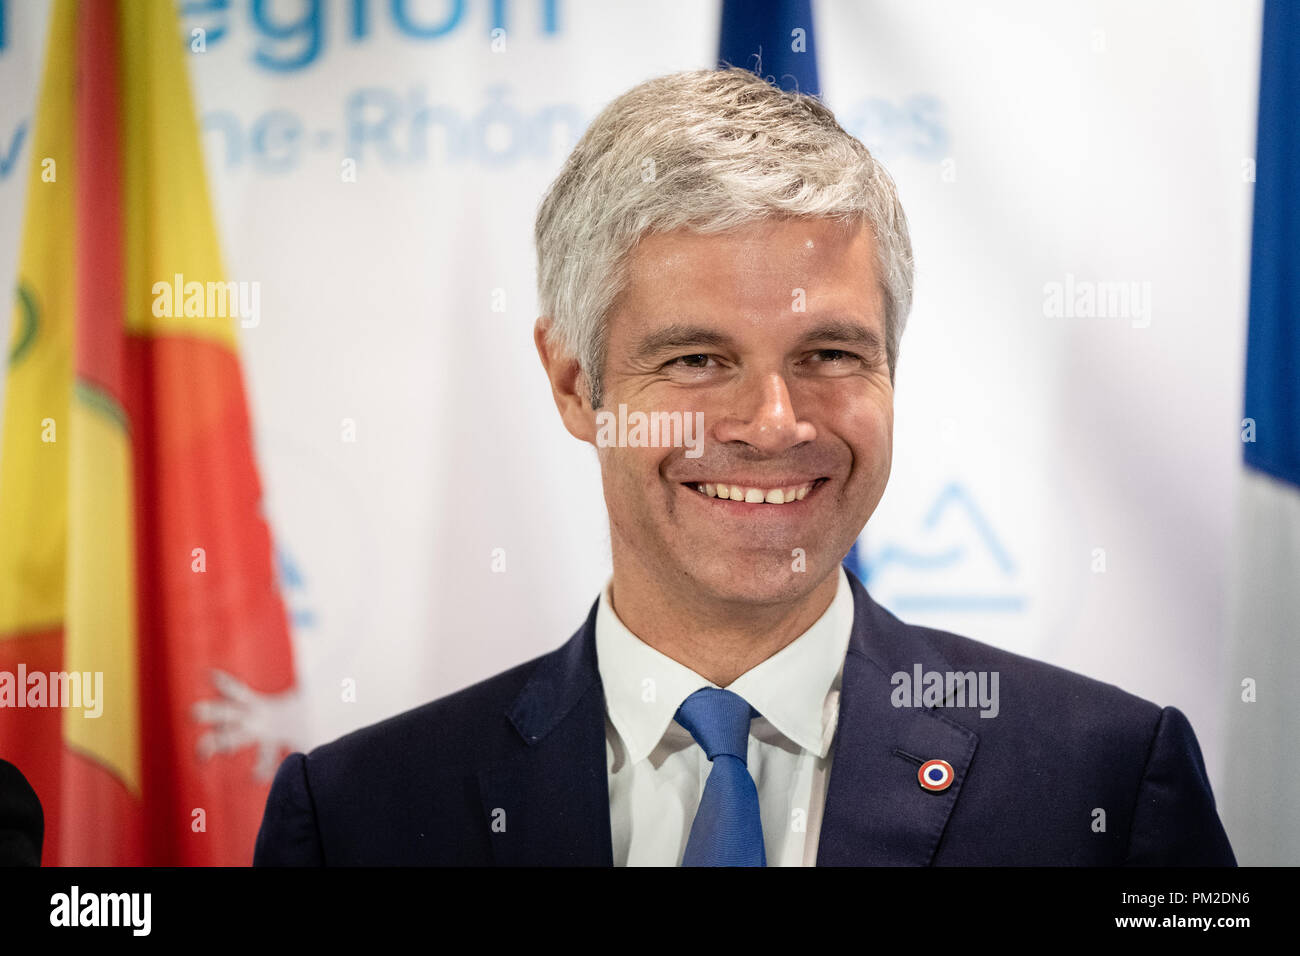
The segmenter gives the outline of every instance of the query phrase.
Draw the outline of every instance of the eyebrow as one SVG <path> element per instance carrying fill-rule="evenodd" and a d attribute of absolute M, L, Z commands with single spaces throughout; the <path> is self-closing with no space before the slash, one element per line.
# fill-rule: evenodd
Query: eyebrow
<path fill-rule="evenodd" d="M 671 351 L 683 348 L 706 347 L 727 347 L 732 345 L 732 340 L 728 335 L 710 328 L 682 323 L 672 323 L 645 336 L 631 353 L 634 360 L 647 360 Z"/>
<path fill-rule="evenodd" d="M 856 346 L 872 355 L 884 353 L 884 346 L 879 335 L 872 329 L 853 321 L 845 320 L 831 320 L 820 324 L 809 330 L 803 337 L 803 343 L 818 342 L 831 342 Z"/>
<path fill-rule="evenodd" d="M 673 323 L 648 334 L 637 344 L 632 353 L 633 360 L 645 361 L 678 349 L 703 347 L 726 348 L 734 345 L 732 338 L 726 334 L 711 328 L 685 323 Z M 815 342 L 832 343 L 856 346 L 872 355 L 883 354 L 884 346 L 879 335 L 873 330 L 857 322 L 841 319 L 832 319 L 821 323 L 808 330 L 799 341 L 804 345 Z"/>

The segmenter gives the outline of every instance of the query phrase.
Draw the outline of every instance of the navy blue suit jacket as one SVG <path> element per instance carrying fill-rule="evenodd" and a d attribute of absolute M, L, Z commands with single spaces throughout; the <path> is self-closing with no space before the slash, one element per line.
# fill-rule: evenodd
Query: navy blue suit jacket
<path fill-rule="evenodd" d="M 850 572 L 856 615 L 843 672 L 840 713 L 817 856 L 818 865 L 1235 865 L 1192 728 L 1179 709 L 1158 706 L 1101 682 L 946 632 L 904 624 L 872 600 Z M 254 865 L 612 865 L 603 697 L 595 651 L 595 604 L 582 627 L 558 649 L 456 693 L 284 760 L 272 786 L 254 853 Z M 999 672 L 998 716 L 982 719 L 978 707 L 894 707 L 891 675 L 915 669 L 943 672 Z M 955 779 L 944 792 L 928 792 L 917 781 L 920 763 L 935 757 L 949 762 Z"/>

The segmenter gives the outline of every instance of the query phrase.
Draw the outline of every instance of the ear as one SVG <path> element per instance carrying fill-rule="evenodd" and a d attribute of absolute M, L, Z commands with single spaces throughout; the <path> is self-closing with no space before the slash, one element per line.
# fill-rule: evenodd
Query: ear
<path fill-rule="evenodd" d="M 537 319 L 534 330 L 534 341 L 543 366 L 551 385 L 554 400 L 566 429 L 575 437 L 595 446 L 595 413 L 590 404 L 586 376 L 582 374 L 578 360 L 561 350 L 548 340 L 552 324 L 550 317 L 542 316 Z"/>

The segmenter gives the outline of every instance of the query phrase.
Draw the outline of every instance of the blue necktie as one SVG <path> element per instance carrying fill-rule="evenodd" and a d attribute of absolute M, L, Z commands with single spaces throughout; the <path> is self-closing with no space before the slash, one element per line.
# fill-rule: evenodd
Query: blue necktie
<path fill-rule="evenodd" d="M 690 833 L 682 862 L 682 866 L 766 866 L 765 853 L 756 785 L 747 768 L 747 757 L 750 720 L 760 715 L 741 697 L 732 692 L 717 688 L 704 688 L 690 695 L 681 705 L 675 715 L 676 721 L 687 730 L 706 753 L 712 765 Z"/>

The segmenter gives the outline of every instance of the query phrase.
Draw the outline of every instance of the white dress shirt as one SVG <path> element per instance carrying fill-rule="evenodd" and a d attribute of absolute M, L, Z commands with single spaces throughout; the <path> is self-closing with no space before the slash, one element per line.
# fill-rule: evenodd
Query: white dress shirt
<path fill-rule="evenodd" d="M 611 578 L 601 595 L 596 620 L 597 661 L 606 701 L 606 742 L 613 858 L 615 866 L 680 866 L 692 824 L 712 765 L 702 749 L 673 718 L 679 706 L 691 693 L 714 684 L 640 640 L 618 619 L 610 599 Z M 847 576 L 841 566 L 837 594 L 824 614 L 795 641 L 740 676 L 726 688 L 746 699 L 762 716 L 751 721 L 747 765 L 757 787 L 768 866 L 814 866 L 831 763 L 843 665 L 854 618 L 854 602 Z"/>

